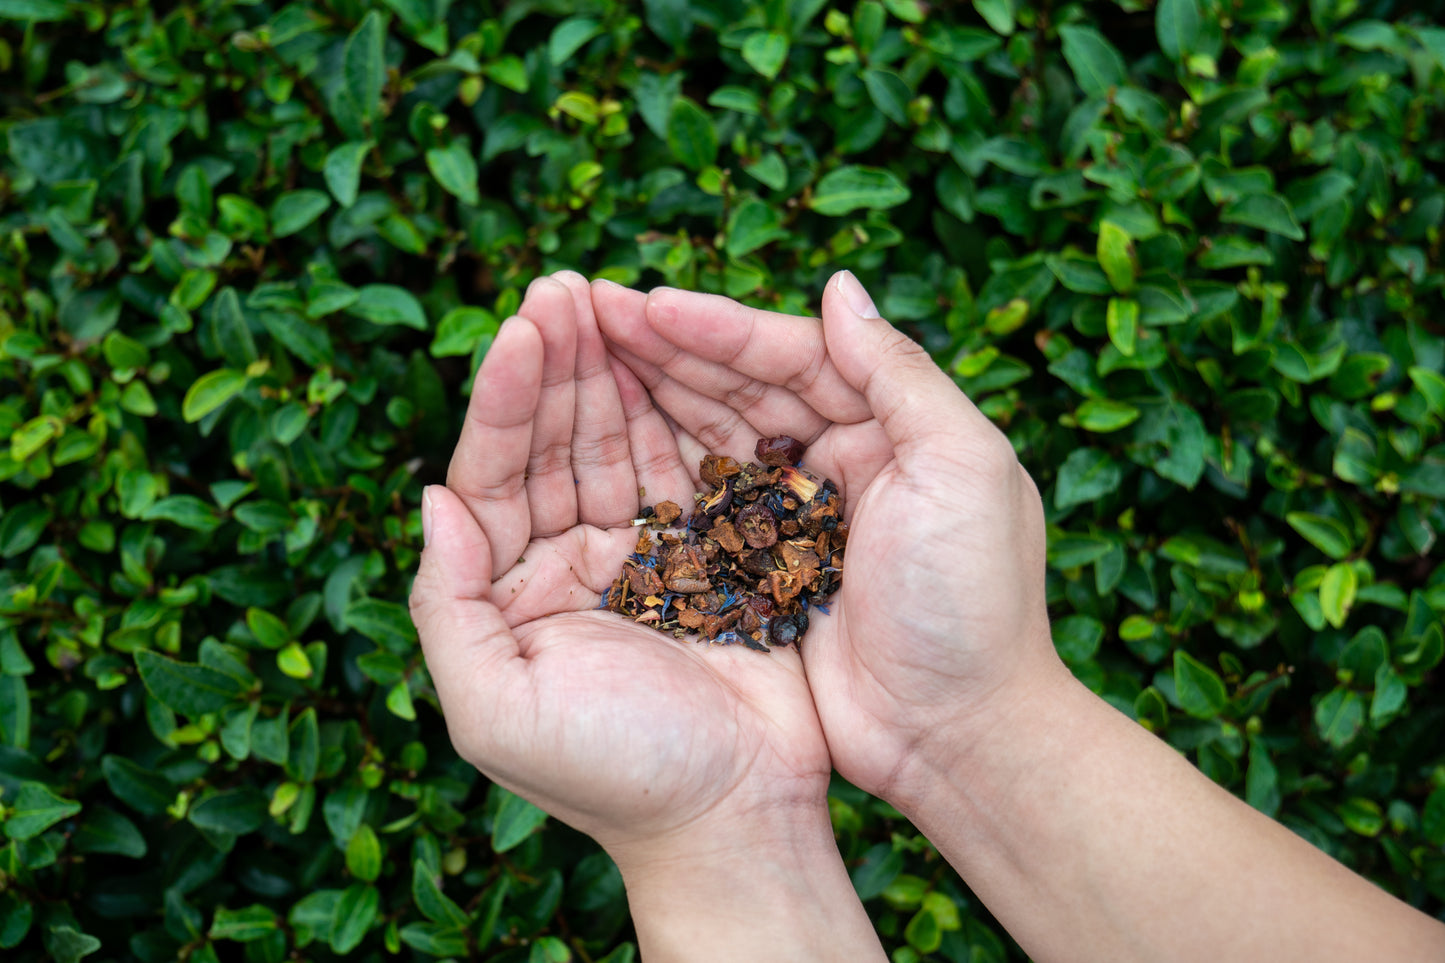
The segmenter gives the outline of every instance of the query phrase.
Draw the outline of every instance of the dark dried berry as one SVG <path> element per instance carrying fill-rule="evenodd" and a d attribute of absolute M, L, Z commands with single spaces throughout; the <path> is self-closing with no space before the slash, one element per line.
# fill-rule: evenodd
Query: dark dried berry
<path fill-rule="evenodd" d="M 796 439 L 785 435 L 781 435 L 772 438 L 760 439 L 755 448 L 755 454 L 759 461 L 766 465 L 778 467 L 795 465 L 800 462 L 806 449 L 805 445 Z"/>
<path fill-rule="evenodd" d="M 734 497 L 732 481 L 727 481 L 724 487 L 704 498 L 700 504 L 706 516 L 710 518 L 715 518 L 724 513 L 731 506 Z"/>
<path fill-rule="evenodd" d="M 808 625 L 807 613 L 799 612 L 789 616 L 778 616 L 771 621 L 769 627 L 769 642 L 775 646 L 786 646 L 795 642 L 805 633 Z"/>
<path fill-rule="evenodd" d="M 773 512 L 763 505 L 755 503 L 749 505 L 738 514 L 737 527 L 749 546 L 755 549 L 764 549 L 778 543 L 778 522 Z"/>

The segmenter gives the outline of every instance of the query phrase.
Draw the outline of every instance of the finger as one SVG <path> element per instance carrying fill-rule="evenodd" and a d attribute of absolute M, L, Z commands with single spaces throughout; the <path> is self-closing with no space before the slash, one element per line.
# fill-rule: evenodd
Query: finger
<path fill-rule="evenodd" d="M 612 358 L 610 363 L 628 429 L 629 443 L 638 489 L 637 494 L 642 504 L 654 505 L 663 500 L 671 500 L 687 511 L 693 504 L 692 495 L 698 488 L 684 461 L 674 430 L 654 406 L 644 386 L 622 361 Z"/>
<path fill-rule="evenodd" d="M 456 494 L 444 487 L 433 485 L 423 491 L 423 514 L 426 542 L 410 597 L 410 611 L 417 628 L 426 662 L 455 742 L 465 756 L 487 755 L 479 744 L 491 727 L 480 723 L 479 713 L 497 702 L 493 695 L 508 690 L 507 682 L 518 664 L 519 645 L 491 598 L 492 550 L 486 533 Z"/>
<path fill-rule="evenodd" d="M 633 518 L 638 508 L 637 483 L 630 454 L 627 425 L 607 351 L 595 318 L 590 284 L 578 273 L 565 270 L 553 276 L 571 292 L 576 320 L 575 405 L 571 452 L 571 467 L 574 478 L 578 521 L 606 528 Z"/>
<path fill-rule="evenodd" d="M 821 321 L 756 309 L 722 296 L 662 288 L 648 294 L 644 317 L 653 331 L 701 362 L 710 362 L 759 383 L 779 386 L 796 395 L 824 420 L 846 424 L 868 419 L 870 413 L 861 393 L 841 376 L 828 354 Z"/>
<path fill-rule="evenodd" d="M 880 317 L 870 297 L 850 271 L 840 271 L 829 281 L 823 299 L 824 327 L 828 350 L 842 376 L 866 398 L 869 408 L 883 428 L 901 458 L 910 453 L 956 454 L 949 441 L 1009 443 L 929 356 L 924 349 Z"/>
<path fill-rule="evenodd" d="M 576 525 L 578 506 L 571 457 L 575 408 L 575 379 L 577 324 L 572 293 L 565 285 L 547 276 L 533 281 L 517 313 L 531 321 L 541 334 L 544 350 L 540 392 L 537 406 L 527 467 L 526 489 L 534 538 L 551 536 Z"/>
<path fill-rule="evenodd" d="M 769 434 L 748 421 L 741 413 L 723 402 L 709 398 L 667 375 L 663 369 L 619 345 L 612 345 L 610 349 L 615 358 L 623 362 L 643 385 L 657 407 L 665 413 L 670 421 L 679 426 L 713 453 L 730 455 L 741 460 L 752 457 L 760 434 Z"/>
<path fill-rule="evenodd" d="M 459 441 L 448 468 L 447 485 L 461 500 L 484 531 L 491 548 L 491 571 L 504 572 L 517 560 L 531 537 L 531 515 L 524 483 L 542 374 L 543 346 L 540 334 L 528 320 L 515 317 L 507 320 L 501 327 L 478 372 Z"/>
<path fill-rule="evenodd" d="M 665 376 L 690 389 L 683 397 L 700 396 L 720 403 L 738 413 L 762 435 L 786 433 L 802 438 L 816 437 L 829 423 L 794 390 L 752 377 L 725 364 L 701 358 L 696 352 L 708 347 L 687 337 L 673 336 L 670 309 L 664 304 L 662 320 L 652 318 L 652 306 L 659 296 L 673 292 L 665 288 L 644 297 L 615 284 L 599 282 L 593 288 L 599 321 L 609 339 L 657 368 Z M 659 384 L 649 384 L 649 388 L 657 398 Z M 685 411 L 675 411 L 675 415 L 689 416 Z M 716 299 L 741 307 L 727 299 Z"/>

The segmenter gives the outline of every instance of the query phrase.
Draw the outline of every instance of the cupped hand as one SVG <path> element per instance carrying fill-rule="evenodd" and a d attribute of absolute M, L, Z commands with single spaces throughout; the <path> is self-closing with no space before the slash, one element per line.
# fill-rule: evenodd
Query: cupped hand
<path fill-rule="evenodd" d="M 872 301 L 850 272 L 839 272 L 825 287 L 821 321 L 759 311 L 722 297 L 661 288 L 646 296 L 609 283 L 594 283 L 593 306 L 612 351 L 626 363 L 681 432 L 683 449 L 749 457 L 757 437 L 785 433 L 808 442 L 805 466 L 836 481 L 845 500 L 849 536 L 843 582 L 828 615 L 816 615 L 802 646 L 805 668 L 834 764 L 846 779 L 897 804 L 907 801 L 909 766 L 930 752 L 946 752 L 987 730 L 1001 716 L 996 709 L 1043 681 L 1067 674 L 1051 645 L 1044 596 L 1045 531 L 1039 494 L 1006 439 L 914 342 L 879 318 Z"/>
<path fill-rule="evenodd" d="M 821 809 L 831 766 L 797 652 L 761 653 L 679 641 L 597 607 L 636 542 L 640 496 L 691 505 L 694 489 L 677 436 L 632 374 L 608 355 L 594 318 L 588 286 L 578 274 L 565 273 L 533 282 L 517 316 L 503 324 L 481 367 L 445 486 L 429 486 L 424 495 L 425 548 L 411 598 L 412 612 L 453 742 L 461 755 L 492 778 L 601 842 L 616 857 L 677 836 L 698 841 L 765 808 L 783 811 L 791 804 Z"/>

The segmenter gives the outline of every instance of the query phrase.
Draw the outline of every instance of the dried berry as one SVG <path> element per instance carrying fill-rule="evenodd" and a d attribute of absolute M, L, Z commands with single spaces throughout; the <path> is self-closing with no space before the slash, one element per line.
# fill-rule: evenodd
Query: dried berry
<path fill-rule="evenodd" d="M 841 580 L 848 526 L 840 521 L 843 508 L 837 486 L 795 467 L 805 448 L 793 438 L 760 439 L 757 450 L 761 465 L 716 455 L 705 455 L 699 470 L 706 489 L 696 497 L 697 505 L 683 530 L 668 528 L 684 515 L 676 503 L 664 502 L 644 511 L 632 524 L 645 527 L 601 606 L 681 638 L 690 633 L 715 644 L 739 644 L 764 652 L 799 642 L 808 627 L 810 608 L 823 608 Z"/>
<path fill-rule="evenodd" d="M 776 544 L 778 540 L 778 524 L 773 512 L 763 505 L 754 503 L 741 510 L 738 514 L 737 528 L 749 546 L 755 549 L 764 549 Z"/>
<path fill-rule="evenodd" d="M 786 435 L 782 435 L 771 438 L 760 439 L 755 448 L 755 455 L 761 463 L 771 466 L 793 466 L 799 463 L 805 450 L 804 444 L 796 439 Z"/>

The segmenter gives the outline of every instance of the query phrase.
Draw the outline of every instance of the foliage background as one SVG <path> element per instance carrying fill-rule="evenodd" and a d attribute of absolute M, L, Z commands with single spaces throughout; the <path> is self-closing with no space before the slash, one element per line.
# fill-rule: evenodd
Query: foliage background
<path fill-rule="evenodd" d="M 1009 434 L 1046 495 L 1057 646 L 1077 674 L 1236 793 L 1393 892 L 1439 916 L 1445 901 L 1445 709 L 1438 695 L 1445 580 L 1435 563 L 1445 518 L 1445 259 L 1445 38 L 1440 5 L 1366 0 L 1053 0 L 588 2 L 0 0 L 0 557 L 0 946 L 7 960 L 457 957 L 541 961 L 634 959 L 620 877 L 596 846 L 479 777 L 451 753 L 403 603 L 417 558 L 420 485 L 441 478 L 474 366 L 531 278 L 565 266 L 628 284 L 696 286 L 788 311 L 808 311 L 834 268 L 851 267 Z M 841 850 L 895 960 L 995 961 L 1019 955 L 969 892 L 896 812 L 839 782 L 830 801 Z"/>

